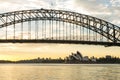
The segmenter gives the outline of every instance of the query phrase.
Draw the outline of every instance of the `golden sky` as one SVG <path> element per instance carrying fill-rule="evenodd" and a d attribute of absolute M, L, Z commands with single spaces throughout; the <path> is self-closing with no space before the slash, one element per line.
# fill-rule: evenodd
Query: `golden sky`
<path fill-rule="evenodd" d="M 0 47 L 0 59 L 9 60 L 15 60 L 26 59 L 30 59 L 39 57 L 43 58 L 41 57 L 46 57 L 57 58 L 61 57 L 63 58 L 69 55 L 73 52 L 74 54 L 76 51 L 80 51 L 83 55 L 83 56 L 87 56 L 91 57 L 93 56 L 98 57 L 102 57 L 106 55 L 116 56 L 120 57 L 120 47 L 108 47 L 100 46 L 90 45 L 72 44 L 44 44 L 46 43 L 40 44 L 41 43 L 37 44 L 19 44 L 15 43 L 17 44 L 7 43 L 9 44 L 1 44 Z"/>

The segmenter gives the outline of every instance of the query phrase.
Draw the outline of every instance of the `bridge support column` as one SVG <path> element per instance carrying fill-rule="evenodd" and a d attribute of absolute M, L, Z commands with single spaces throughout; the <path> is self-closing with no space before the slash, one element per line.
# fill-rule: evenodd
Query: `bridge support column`
<path fill-rule="evenodd" d="M 113 24 L 113 31 L 114 43 L 116 43 L 115 32 L 115 28 Z"/>

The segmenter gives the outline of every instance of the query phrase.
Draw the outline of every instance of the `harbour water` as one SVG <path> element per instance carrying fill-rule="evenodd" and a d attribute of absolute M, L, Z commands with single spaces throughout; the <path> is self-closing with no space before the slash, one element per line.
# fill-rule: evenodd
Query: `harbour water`
<path fill-rule="evenodd" d="M 0 64 L 0 80 L 120 80 L 120 64 Z"/>

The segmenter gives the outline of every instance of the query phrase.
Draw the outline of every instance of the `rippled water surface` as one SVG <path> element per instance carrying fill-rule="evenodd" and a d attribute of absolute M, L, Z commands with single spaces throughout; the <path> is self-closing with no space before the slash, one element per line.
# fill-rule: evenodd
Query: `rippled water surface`
<path fill-rule="evenodd" d="M 0 80 L 120 80 L 120 64 L 0 64 Z"/>

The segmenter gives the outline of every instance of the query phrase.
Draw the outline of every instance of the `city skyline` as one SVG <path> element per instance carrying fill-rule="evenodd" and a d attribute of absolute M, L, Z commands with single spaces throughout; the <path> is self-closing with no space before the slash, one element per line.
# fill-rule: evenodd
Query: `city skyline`
<path fill-rule="evenodd" d="M 90 56 L 92 57 L 88 56 L 84 56 L 81 52 L 77 51 L 75 52 L 73 54 L 73 52 L 70 54 L 63 58 L 59 57 L 55 58 L 48 57 L 44 58 L 46 57 L 39 57 L 33 58 L 29 59 L 31 58 L 27 59 L 15 60 L 0 60 L 0 63 L 61 63 L 59 64 L 64 63 L 62 64 L 66 63 L 70 63 L 69 64 L 73 63 L 77 63 L 82 64 L 80 63 L 85 64 L 99 64 L 103 63 L 106 64 L 111 63 L 112 64 L 116 64 L 120 63 L 120 58 L 116 56 L 107 55 L 100 57 Z"/>
<path fill-rule="evenodd" d="M 37 44 L 18 44 L 20 43 L 16 44 L 8 43 L 9 44 L 4 44 L 0 45 L 0 46 L 2 49 L 2 50 L 0 49 L 0 59 L 3 60 L 14 60 L 27 59 L 31 59 L 37 57 L 44 57 L 44 58 L 48 57 L 55 58 L 60 57 L 64 58 L 68 55 L 73 52 L 79 51 L 85 56 L 87 56 L 92 57 L 90 56 L 101 57 L 106 55 L 117 56 L 115 57 L 120 57 L 119 51 L 118 47 L 108 47 L 92 45 L 86 45 L 76 44 L 78 45 L 74 44 L 49 44 L 45 43 L 41 44 L 43 43 L 39 44 L 41 43 Z M 31 46 L 33 47 L 28 47 Z"/>
<path fill-rule="evenodd" d="M 3 0 L 5 1 L 0 1 L 1 2 L 0 9 L 0 13 L 5 13 L 5 12 L 22 10 L 35 9 L 47 8 L 48 9 L 56 9 L 72 11 L 80 13 L 89 15 L 94 16 L 98 18 L 103 19 L 107 21 L 117 25 L 120 26 L 120 15 L 119 17 L 120 9 L 120 1 L 118 0 L 81 0 L 65 0 L 67 1 L 61 0 L 28 0 L 24 1 L 22 0 L 18 1 L 14 0 Z M 34 44 L 11 44 L 13 43 L 5 44 L 1 43 L 0 46 L 0 59 L 16 60 L 29 58 L 27 59 L 38 57 L 50 57 L 55 58 L 59 56 L 62 57 L 64 57 L 72 52 L 79 51 L 85 55 L 91 56 L 92 55 L 97 56 L 95 57 L 100 57 L 105 55 L 109 55 L 116 56 L 120 57 L 120 47 L 113 46 L 111 47 L 107 47 L 96 45 L 98 46 L 94 45 L 71 44 Z M 22 6 L 20 5 L 23 4 Z M 64 7 L 65 6 L 67 7 Z"/>

